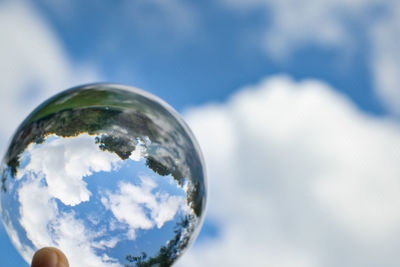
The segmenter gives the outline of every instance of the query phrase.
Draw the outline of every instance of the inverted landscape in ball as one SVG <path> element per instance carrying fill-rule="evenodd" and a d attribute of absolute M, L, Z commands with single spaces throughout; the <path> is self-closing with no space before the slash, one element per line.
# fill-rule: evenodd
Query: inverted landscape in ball
<path fill-rule="evenodd" d="M 203 219 L 207 193 L 205 172 L 202 157 L 196 141 L 187 126 L 175 111 L 161 100 L 143 91 L 126 86 L 110 84 L 92 84 L 67 90 L 46 101 L 30 114 L 17 130 L 10 143 L 1 167 L 1 215 L 6 229 L 12 241 L 25 260 L 29 263 L 36 249 L 51 246 L 59 248 L 66 254 L 72 266 L 170 266 L 188 247 L 197 235 Z"/>

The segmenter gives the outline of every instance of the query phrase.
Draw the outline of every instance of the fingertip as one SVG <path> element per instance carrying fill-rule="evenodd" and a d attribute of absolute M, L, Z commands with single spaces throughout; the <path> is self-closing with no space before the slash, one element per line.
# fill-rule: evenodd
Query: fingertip
<path fill-rule="evenodd" d="M 33 257 L 31 267 L 69 267 L 68 261 L 66 257 L 63 252 L 56 248 L 50 247 L 45 247 L 37 251 Z"/>

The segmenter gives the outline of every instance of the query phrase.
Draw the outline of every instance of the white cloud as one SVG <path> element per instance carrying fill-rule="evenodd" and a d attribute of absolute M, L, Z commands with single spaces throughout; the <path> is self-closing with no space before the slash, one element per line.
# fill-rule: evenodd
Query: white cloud
<path fill-rule="evenodd" d="M 53 246 L 62 250 L 67 256 L 71 266 L 112 267 L 118 267 L 122 266 L 114 262 L 110 258 L 96 255 L 94 248 L 99 248 L 112 247 L 116 241 L 114 240 L 101 240 L 96 243 L 92 241 L 103 233 L 99 232 L 95 233 L 85 227 L 84 222 L 76 218 L 73 212 L 61 212 L 59 211 L 55 200 L 43 180 L 35 178 L 36 179 L 29 179 L 22 183 L 21 187 L 18 191 L 18 199 L 20 203 L 20 224 L 26 232 L 27 238 L 33 243 L 33 249 L 21 244 L 15 230 L 11 226 L 7 227 L 7 231 L 11 234 L 13 242 L 19 247 L 23 257 L 29 263 L 33 255 L 34 250 L 46 246 Z"/>
<path fill-rule="evenodd" d="M 20 224 L 26 231 L 28 240 L 31 240 L 34 246 L 39 248 L 47 246 L 53 243 L 52 237 L 48 231 L 48 223 L 56 218 L 57 214 L 57 205 L 54 199 L 52 199 L 46 188 L 41 183 L 40 179 L 25 182 L 18 192 L 18 199 L 21 204 L 20 209 Z"/>
<path fill-rule="evenodd" d="M 182 259 L 179 266 L 308 266 L 398 266 L 400 262 L 397 252 L 400 246 L 397 236 L 400 223 L 400 198 L 398 193 L 400 170 L 397 160 L 400 156 L 400 126 L 389 119 L 371 117 L 361 112 L 350 102 L 327 85 L 315 80 L 296 82 L 284 76 L 268 79 L 256 86 L 244 88 L 232 97 L 227 103 L 210 105 L 191 110 L 186 113 L 186 118 L 203 148 L 210 179 L 210 194 L 208 220 L 216 222 L 219 230 L 217 238 L 203 241 L 195 246 Z M 209 131 L 211 124 L 214 131 Z"/>
<path fill-rule="evenodd" d="M 64 213 L 59 216 L 54 228 L 56 234 L 55 235 L 57 238 L 56 243 L 61 250 L 67 254 L 68 260 L 71 266 L 83 266 L 94 267 L 98 266 L 105 267 L 121 267 L 121 265 L 114 262 L 109 257 L 99 256 L 96 255 L 93 249 L 93 239 L 100 233 L 93 233 L 85 227 L 83 222 L 75 218 L 73 213 Z"/>
<path fill-rule="evenodd" d="M 77 65 L 70 62 L 56 35 L 40 14 L 32 7 L 29 1 L 1 1 L 0 6 L 0 35 L 2 36 L 0 44 L 0 72 L 3 76 L 0 80 L 0 113 L 1 111 L 0 122 L 2 126 L 0 133 L 0 148 L 4 149 L 5 143 L 15 129 L 35 106 L 55 93 L 81 83 L 93 82 L 98 80 L 98 76 L 92 67 Z"/>
<path fill-rule="evenodd" d="M 30 160 L 28 164 L 18 172 L 19 178 L 29 174 L 39 177 L 43 176 L 47 183 L 49 192 L 51 196 L 61 201 L 66 205 L 74 206 L 82 202 L 89 201 L 91 193 L 86 187 L 86 183 L 83 179 L 95 172 L 106 171 L 108 172 L 116 168 L 119 158 L 116 154 L 106 151 L 101 151 L 95 142 L 95 138 L 87 134 L 82 134 L 75 138 L 61 138 L 54 136 L 47 137 L 46 146 L 31 144 L 24 154 Z"/>
<path fill-rule="evenodd" d="M 264 9 L 270 24 L 266 26 L 261 45 L 270 56 L 279 60 L 286 59 L 298 48 L 307 46 L 311 43 L 326 47 L 339 47 L 348 55 L 360 48 L 362 41 L 365 50 L 371 53 L 366 57 L 369 62 L 369 68 L 373 74 L 372 81 L 374 83 L 376 92 L 391 111 L 398 115 L 400 114 L 400 53 L 398 47 L 400 32 L 400 2 L 393 0 L 329 0 L 325 1 L 315 0 L 298 1 L 294 0 L 284 0 L 280 1 L 270 0 L 222 0 L 223 3 L 242 12 L 249 9 Z"/>
<path fill-rule="evenodd" d="M 178 211 L 185 206 L 185 199 L 180 196 L 172 196 L 156 188 L 158 187 L 153 178 L 145 176 L 138 176 L 141 180 L 141 186 L 137 186 L 126 182 L 120 182 L 118 192 L 114 193 L 107 191 L 102 198 L 103 205 L 112 212 L 118 221 L 129 225 L 130 229 L 130 239 L 135 239 L 136 235 L 135 231 L 139 229 L 151 229 L 156 226 L 160 228 L 167 222 L 173 219 Z M 146 210 L 150 210 L 150 214 L 148 214 Z"/>
<path fill-rule="evenodd" d="M 119 241 L 120 241 L 119 238 L 111 238 L 108 240 L 100 240 L 99 242 L 95 243 L 92 244 L 92 246 L 97 248 L 99 249 L 114 248 Z M 106 254 L 105 256 L 107 256 Z"/>

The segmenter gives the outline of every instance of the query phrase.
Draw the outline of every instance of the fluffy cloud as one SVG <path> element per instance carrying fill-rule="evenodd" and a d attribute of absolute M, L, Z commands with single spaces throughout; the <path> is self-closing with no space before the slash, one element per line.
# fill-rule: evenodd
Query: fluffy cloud
<path fill-rule="evenodd" d="M 114 239 L 103 239 L 93 242 L 104 233 L 100 232 L 95 233 L 86 228 L 83 221 L 76 218 L 73 212 L 60 212 L 57 206 L 56 198 L 67 205 L 76 205 L 84 201 L 88 201 L 91 194 L 82 178 L 95 172 L 106 171 L 111 171 L 119 160 L 118 156 L 110 152 L 101 151 L 95 143 L 93 136 L 83 134 L 76 138 L 62 139 L 49 135 L 46 148 L 32 144 L 23 155 L 29 162 L 21 171 L 18 178 L 25 177 L 18 192 L 18 200 L 20 204 L 20 224 L 26 232 L 27 238 L 32 242 L 34 249 L 46 246 L 55 246 L 66 252 L 71 265 L 115 267 L 121 266 L 109 258 L 104 258 L 96 255 L 94 248 L 101 249 L 114 246 L 120 240 Z M 24 259 L 29 262 L 33 255 L 33 249 L 21 243 L 17 234 L 10 223 L 6 222 L 7 228 L 13 242 L 23 254 Z M 79 150 L 79 155 L 75 152 Z"/>
<path fill-rule="evenodd" d="M 20 170 L 19 175 L 19 179 L 25 175 L 34 175 L 34 177 L 44 177 L 46 181 L 50 195 L 67 205 L 73 206 L 89 200 L 91 193 L 86 187 L 87 183 L 83 181 L 84 177 L 89 176 L 95 172 L 106 171 L 108 172 L 115 168 L 119 159 L 116 154 L 106 151 L 99 153 L 100 149 L 96 143 L 94 137 L 87 134 L 83 134 L 76 138 L 60 138 L 53 136 L 47 137 L 46 146 L 43 146 L 34 144 L 30 145 L 24 154 L 29 160 L 28 165 Z"/>
<path fill-rule="evenodd" d="M 121 182 L 119 185 L 119 189 L 117 193 L 106 192 L 106 193 L 102 200 L 103 205 L 112 212 L 119 222 L 128 224 L 130 228 L 130 238 L 135 240 L 136 236 L 135 230 L 140 229 L 150 229 L 156 226 L 160 229 L 164 224 L 164 223 L 173 219 L 180 208 L 185 207 L 185 201 L 184 197 L 178 196 L 170 196 L 164 192 L 156 191 L 158 187 L 156 183 L 151 177 L 143 176 L 139 176 L 141 182 L 141 186 L 137 186 L 129 183 Z M 150 214 L 148 215 L 146 210 L 151 210 Z"/>
<path fill-rule="evenodd" d="M 93 248 L 93 239 L 102 233 L 94 233 L 85 227 L 83 222 L 75 218 L 73 212 L 70 213 L 65 213 L 58 217 L 54 227 L 55 235 L 59 237 L 56 241 L 59 248 L 67 253 L 68 260 L 71 266 L 106 267 L 121 267 L 121 265 L 117 263 L 117 260 L 109 257 L 105 254 L 102 256 L 97 256 Z M 107 245 L 113 245 L 111 244 L 116 241 L 110 241 L 111 243 L 107 244 L 107 240 L 103 240 L 102 248 Z"/>
<path fill-rule="evenodd" d="M 203 148 L 210 178 L 210 195 L 208 220 L 217 224 L 219 231 L 217 238 L 202 241 L 189 251 L 182 259 L 180 266 L 332 266 L 398 266 L 400 262 L 397 252 L 400 246 L 397 236 L 400 223 L 400 198 L 398 193 L 400 172 L 397 160 L 400 156 L 400 126 L 389 119 L 372 117 L 362 113 L 350 102 L 324 83 L 312 80 L 295 82 L 286 77 L 275 77 L 264 81 L 258 85 L 245 88 L 236 94 L 226 103 L 209 105 L 188 111 L 186 118 Z"/>
<path fill-rule="evenodd" d="M 51 195 L 47 187 L 38 179 L 25 181 L 18 192 L 20 206 L 20 223 L 26 232 L 27 236 L 35 248 L 40 248 L 46 246 L 53 246 L 59 248 L 66 253 L 71 266 L 75 266 L 84 265 L 82 266 L 120 267 L 120 265 L 114 262 L 109 258 L 105 258 L 97 256 L 93 248 L 93 241 L 100 233 L 95 233 L 86 228 L 83 221 L 74 217 L 74 212 L 65 212 L 61 213 L 58 209 L 55 200 Z M 34 251 L 31 248 L 25 247 L 20 242 L 17 234 L 11 234 L 12 242 L 18 246 L 23 248 L 21 251 L 25 260 L 30 263 Z M 104 245 L 99 243 L 97 247 L 104 248 L 104 246 L 113 244 L 107 244 L 107 240 L 103 240 Z M 12 226 L 6 227 L 9 233 L 16 233 Z"/>
<path fill-rule="evenodd" d="M 35 247 L 43 247 L 53 243 L 53 241 L 48 230 L 48 223 L 56 218 L 57 214 L 57 206 L 55 200 L 51 198 L 50 194 L 48 192 L 47 188 L 42 185 L 39 179 L 24 183 L 18 192 L 18 199 L 21 204 L 20 211 L 21 216 L 20 221 L 21 226 L 26 229 L 27 237 L 32 242 Z M 23 255 L 27 258 L 34 256 L 32 255 Z"/>
<path fill-rule="evenodd" d="M 0 149 L 4 149 L 4 144 L 18 125 L 31 110 L 42 101 L 56 92 L 80 83 L 97 81 L 98 77 L 93 68 L 74 64 L 70 62 L 57 37 L 49 26 L 28 1 L 1 1 L 0 6 L 0 35 L 2 36 L 0 44 L 0 72 L 3 76 L 0 80 L 0 112 L 6 115 L 0 116 L 0 123 L 2 127 L 0 133 Z"/>
<path fill-rule="evenodd" d="M 393 0 L 329 0 L 325 1 L 315 0 L 298 1 L 294 0 L 285 0 L 281 1 L 269 0 L 222 0 L 227 6 L 237 8 L 241 12 L 247 9 L 264 9 L 266 16 L 270 19 L 263 35 L 262 45 L 270 56 L 280 60 L 286 58 L 298 48 L 312 43 L 326 47 L 339 47 L 347 54 L 352 53 L 360 47 L 366 48 L 371 53 L 367 57 L 370 69 L 373 74 L 372 81 L 375 85 L 376 92 L 391 111 L 398 115 L 400 114 L 400 53 L 398 47 L 400 32 L 400 2 Z"/>

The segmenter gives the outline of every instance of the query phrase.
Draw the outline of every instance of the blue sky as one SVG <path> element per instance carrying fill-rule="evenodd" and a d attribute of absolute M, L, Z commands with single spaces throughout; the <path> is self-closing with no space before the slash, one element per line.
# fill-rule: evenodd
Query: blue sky
<path fill-rule="evenodd" d="M 156 94 L 182 113 L 199 139 L 207 163 L 211 191 L 208 216 L 198 241 L 182 260 L 180 266 L 339 266 L 393 266 L 398 266 L 400 262 L 396 254 L 400 245 L 395 239 L 400 223 L 398 188 L 400 184 L 400 168 L 395 160 L 400 154 L 400 53 L 397 47 L 400 40 L 400 4 L 394 0 L 327 0 L 284 1 L 250 0 L 187 1 L 183 0 L 115 1 L 13 1 L 1 0 L 0 5 L 0 68 L 1 72 L 0 91 L 1 117 L 0 146 L 3 151 L 13 131 L 28 113 L 43 100 L 61 90 L 83 83 L 103 81 L 132 85 Z M 2 228 L 0 240 L 0 248 L 6 255 L 4 266 L 26 266 L 10 244 Z M 230 255 L 239 255 L 234 261 Z"/>
<path fill-rule="evenodd" d="M 277 60 L 273 54 L 264 52 L 259 35 L 268 28 L 271 15 L 271 11 L 250 10 L 246 12 L 234 12 L 222 3 L 214 1 L 203 1 L 199 3 L 187 1 L 174 1 L 184 9 L 175 18 L 174 7 L 164 7 L 155 1 L 145 4 L 141 2 L 134 4 L 130 1 L 118 1 L 119 5 L 103 3 L 99 5 L 95 1 L 82 3 L 76 1 L 68 4 L 71 16 L 61 15 L 44 3 L 42 5 L 44 16 L 52 22 L 52 26 L 57 30 L 68 53 L 74 62 L 91 62 L 106 80 L 138 85 L 159 95 L 178 108 L 213 100 L 223 100 L 233 90 L 244 85 L 257 82 L 265 76 L 280 73 L 289 73 L 297 79 L 313 77 L 323 79 L 356 100 L 363 108 L 377 112 L 382 112 L 382 107 L 372 92 L 371 79 L 363 78 L 371 76 L 371 70 L 367 67 L 369 44 L 365 41 L 366 29 L 357 22 L 346 25 L 348 34 L 357 34 L 352 41 L 356 49 L 329 44 L 325 46 L 317 45 L 309 39 L 307 45 L 301 44 L 287 52 L 287 60 Z M 116 19 L 122 13 L 125 17 Z"/>

